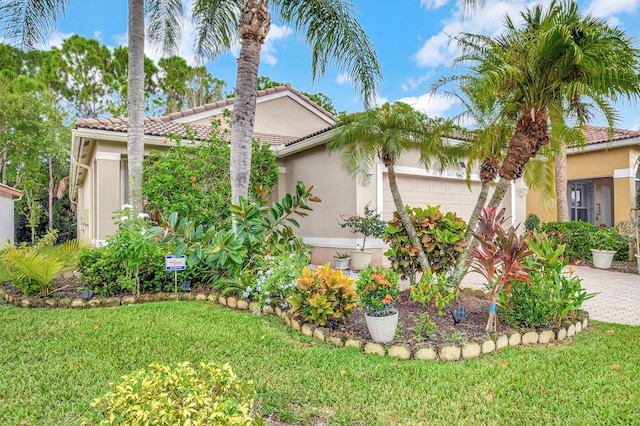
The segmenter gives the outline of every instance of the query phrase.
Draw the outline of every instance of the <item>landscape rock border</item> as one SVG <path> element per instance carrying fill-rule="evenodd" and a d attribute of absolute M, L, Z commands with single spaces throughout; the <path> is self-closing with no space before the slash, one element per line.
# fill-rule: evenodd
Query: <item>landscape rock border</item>
<path fill-rule="evenodd" d="M 538 344 L 547 345 L 551 343 L 560 342 L 584 330 L 588 325 L 588 314 L 584 311 L 584 317 L 576 321 L 565 321 L 562 326 L 556 329 L 525 330 L 472 340 L 463 344 L 448 343 L 437 345 L 426 343 L 418 343 L 413 348 L 403 343 L 384 344 L 368 340 L 346 337 L 339 333 L 333 333 L 328 329 L 303 322 L 301 318 L 293 317 L 285 309 L 269 307 L 261 313 L 279 316 L 283 319 L 286 325 L 307 336 L 312 337 L 324 343 L 339 347 L 353 347 L 366 353 L 405 359 L 452 361 L 477 358 L 485 354 L 493 353 L 510 346 L 530 346 Z M 167 293 L 145 294 L 138 297 L 133 296 L 115 297 L 95 297 L 87 301 L 79 298 L 74 299 L 64 298 L 57 299 L 53 298 L 45 299 L 30 297 L 18 297 L 5 291 L 0 286 L 0 298 L 17 307 L 26 308 L 63 308 L 80 309 L 122 306 L 159 301 L 206 301 L 239 310 L 254 312 L 260 312 L 261 308 L 256 302 L 248 303 L 246 300 L 231 296 L 223 296 L 213 293 L 209 294 L 199 293 Z"/>

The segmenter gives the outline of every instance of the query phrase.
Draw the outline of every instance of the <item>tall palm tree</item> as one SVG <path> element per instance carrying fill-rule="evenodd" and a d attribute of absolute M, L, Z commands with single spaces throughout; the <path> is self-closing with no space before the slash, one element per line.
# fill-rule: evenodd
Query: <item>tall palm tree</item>
<path fill-rule="evenodd" d="M 420 147 L 421 162 L 426 165 L 436 159 L 444 165 L 448 160 L 442 135 L 445 126 L 431 119 L 401 101 L 393 104 L 385 103 L 383 106 L 363 112 L 350 114 L 340 119 L 331 140 L 327 146 L 330 151 L 341 150 L 343 164 L 348 173 L 355 176 L 365 177 L 372 170 L 378 158 L 386 166 L 388 180 L 394 204 L 412 244 L 418 251 L 418 258 L 423 271 L 429 270 L 429 262 L 402 200 L 396 180 L 395 165 L 401 156 L 414 146 Z"/>
<path fill-rule="evenodd" d="M 541 148 L 549 143 L 549 108 L 558 107 L 562 117 L 581 126 L 592 118 L 596 111 L 600 111 L 611 128 L 619 117 L 612 104 L 622 99 L 637 98 L 640 93 L 639 67 L 639 52 L 634 46 L 634 40 L 626 36 L 624 32 L 599 19 L 580 16 L 577 1 L 553 2 L 546 8 L 539 5 L 525 10 L 522 14 L 524 25 L 519 29 L 509 17 L 505 19 L 505 32 L 494 39 L 482 35 L 462 34 L 454 38 L 466 49 L 456 62 L 470 62 L 469 74 L 459 77 L 462 84 L 471 86 L 480 91 L 495 91 L 505 106 L 504 114 L 517 117 L 515 131 L 509 142 L 507 155 L 499 170 L 500 179 L 488 206 L 497 206 L 503 198 L 511 181 L 522 176 L 526 163 L 537 155 Z"/>
<path fill-rule="evenodd" d="M 282 0 L 218 0 L 200 1 L 195 0 L 193 14 L 198 31 L 197 38 L 197 53 L 204 56 L 215 57 L 232 46 L 236 40 L 240 40 L 241 46 L 238 61 L 231 135 L 231 162 L 232 202 L 237 202 L 240 197 L 247 197 L 251 151 L 251 141 L 253 132 L 256 106 L 256 90 L 261 48 L 270 28 L 272 12 L 277 15 L 282 24 L 293 26 L 301 33 L 312 50 L 312 73 L 314 78 L 321 77 L 329 65 L 335 65 L 338 69 L 351 75 L 355 84 L 360 88 L 365 104 L 370 105 L 375 95 L 381 76 L 380 66 L 373 45 L 356 19 L 354 8 L 350 0 L 316 0 L 312 1 Z"/>

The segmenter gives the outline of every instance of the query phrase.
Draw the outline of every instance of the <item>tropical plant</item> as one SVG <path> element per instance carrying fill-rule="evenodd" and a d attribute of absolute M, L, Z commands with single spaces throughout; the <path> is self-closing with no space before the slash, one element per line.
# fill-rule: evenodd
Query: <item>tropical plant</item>
<path fill-rule="evenodd" d="M 312 270 L 307 267 L 303 268 L 301 277 L 297 279 L 297 285 L 286 300 L 290 307 L 289 313 L 294 316 L 301 316 L 304 320 L 312 322 L 317 325 L 324 325 L 331 321 L 339 320 L 344 323 L 349 315 L 354 312 L 357 304 L 356 295 L 354 288 L 354 280 L 346 275 L 340 270 L 332 270 L 328 263 Z"/>
<path fill-rule="evenodd" d="M 363 240 L 362 245 L 358 245 L 361 251 L 365 250 L 366 241 L 367 237 L 381 238 L 384 232 L 386 226 L 386 222 L 382 220 L 377 212 L 369 207 L 369 202 L 364 208 L 364 212 L 362 216 L 358 215 L 341 215 L 341 222 L 338 222 L 342 228 L 349 228 L 354 233 L 359 233 L 363 235 Z"/>
<path fill-rule="evenodd" d="M 625 238 L 617 232 L 615 228 L 600 227 L 594 232 L 589 235 L 589 241 L 592 249 L 611 251 L 615 251 L 622 255 L 626 254 L 627 242 Z"/>
<path fill-rule="evenodd" d="M 260 425 L 264 424 L 260 418 L 255 416 L 254 409 L 255 392 L 251 381 L 246 382 L 239 379 L 228 364 L 221 367 L 211 363 L 201 363 L 196 367 L 187 361 L 170 365 L 152 364 L 147 368 L 123 377 L 119 383 L 110 383 L 111 390 L 91 403 L 91 407 L 82 424 L 108 424 L 123 423 L 135 425 L 150 424 L 186 424 L 197 425 L 201 424 L 224 425 Z"/>
<path fill-rule="evenodd" d="M 88 245 L 88 241 L 69 241 L 59 246 L 53 246 L 57 238 L 57 231 L 52 230 L 32 246 L 7 246 L 0 253 L 0 258 L 5 264 L 4 266 L 7 270 L 7 276 L 14 279 L 16 287 L 27 295 L 39 294 L 45 297 L 49 296 L 55 277 L 63 270 L 67 263 L 75 257 L 82 247 Z"/>
<path fill-rule="evenodd" d="M 350 258 L 350 254 L 347 252 L 339 252 L 339 251 L 333 256 L 335 260 L 336 259 L 348 259 Z"/>
<path fill-rule="evenodd" d="M 535 214 L 531 213 L 527 217 L 524 223 L 526 232 L 527 231 L 533 232 L 536 231 L 540 231 L 540 224 L 541 222 L 539 216 Z"/>
<path fill-rule="evenodd" d="M 526 235 L 520 236 L 516 233 L 516 229 L 512 227 L 505 230 L 503 225 L 506 220 L 504 216 L 504 208 L 499 213 L 495 207 L 485 207 L 479 221 L 478 231 L 473 233 L 479 242 L 479 246 L 471 249 L 472 261 L 471 267 L 486 279 L 486 287 L 489 291 L 490 313 L 486 328 L 487 332 L 496 332 L 496 305 L 499 294 L 503 288 L 510 294 L 512 281 L 529 281 L 527 272 L 529 268 L 521 261 L 532 253 L 528 247 L 528 242 Z"/>
<path fill-rule="evenodd" d="M 458 257 L 463 251 L 467 242 L 464 237 L 466 226 L 465 222 L 453 212 L 442 213 L 439 206 L 426 206 L 426 208 L 412 208 L 406 205 L 405 210 L 409 216 L 430 265 L 430 272 L 451 272 L 455 266 Z M 418 251 L 412 245 L 398 213 L 394 212 L 393 218 L 389 222 L 383 237 L 390 248 L 383 254 L 389 258 L 393 270 L 400 271 L 402 275 L 409 278 L 411 287 L 415 286 L 417 273 L 423 271 L 417 255 Z"/>
<path fill-rule="evenodd" d="M 386 269 L 381 266 L 373 267 L 370 265 L 360 273 L 356 283 L 356 290 L 361 308 L 367 315 L 377 317 L 387 316 L 395 313 L 394 303 L 399 296 L 399 287 L 397 274 L 391 269 Z"/>
<path fill-rule="evenodd" d="M 459 298 L 459 289 L 452 284 L 446 274 L 442 272 L 438 273 L 431 273 L 429 272 L 424 274 L 418 284 L 410 289 L 410 296 L 412 300 L 421 304 L 426 307 L 432 300 L 438 311 L 438 316 L 444 316 L 446 307 Z"/>
<path fill-rule="evenodd" d="M 448 159 L 445 154 L 445 145 L 442 135 L 448 125 L 438 120 L 431 119 L 401 101 L 393 104 L 386 103 L 381 107 L 345 116 L 340 119 L 331 140 L 327 146 L 330 151 L 340 150 L 342 154 L 343 164 L 349 174 L 363 178 L 370 173 L 377 160 L 381 160 L 387 169 L 387 176 L 394 204 L 409 238 L 410 243 L 417 251 L 418 259 L 423 270 L 429 269 L 429 263 L 401 197 L 396 180 L 395 165 L 402 155 L 411 150 L 414 146 L 419 149 L 421 162 L 426 165 L 437 158 L 441 165 L 447 163 Z"/>

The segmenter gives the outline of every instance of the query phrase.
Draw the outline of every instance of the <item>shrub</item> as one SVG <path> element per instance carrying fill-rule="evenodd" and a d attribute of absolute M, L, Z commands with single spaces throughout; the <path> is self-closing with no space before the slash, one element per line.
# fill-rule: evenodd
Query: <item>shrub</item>
<path fill-rule="evenodd" d="M 538 215 L 532 213 L 528 215 L 524 223 L 525 229 L 527 231 L 531 232 L 536 231 L 540 231 L 540 227 L 541 221 Z"/>
<path fill-rule="evenodd" d="M 364 208 L 364 212 L 363 216 L 355 215 L 341 215 L 342 222 L 338 224 L 343 228 L 347 228 L 351 229 L 353 233 L 359 233 L 363 235 L 363 242 L 360 250 L 364 251 L 367 237 L 370 236 L 374 238 L 381 238 L 384 232 L 386 226 L 386 222 L 382 220 L 377 212 L 369 207 L 368 203 Z"/>
<path fill-rule="evenodd" d="M 416 230 L 417 235 L 422 244 L 430 265 L 432 272 L 449 272 L 453 270 L 458 256 L 463 250 L 467 243 L 464 238 L 466 223 L 453 212 L 440 213 L 440 206 L 421 208 L 413 208 L 406 206 L 407 211 Z M 411 286 L 415 286 L 416 274 L 422 270 L 418 260 L 418 250 L 413 247 L 397 212 L 394 212 L 393 218 L 386 229 L 383 238 L 390 245 L 390 249 L 384 253 L 390 260 L 394 270 L 400 271 L 402 275 L 409 278 Z"/>
<path fill-rule="evenodd" d="M 438 316 L 444 315 L 446 306 L 459 299 L 459 290 L 450 285 L 448 277 L 443 272 L 436 274 L 428 273 L 424 274 L 417 286 L 411 288 L 410 292 L 412 300 L 421 304 L 425 307 L 433 300 L 435 305 L 438 310 Z"/>
<path fill-rule="evenodd" d="M 391 269 L 385 269 L 381 266 L 373 267 L 370 265 L 360 273 L 356 285 L 356 289 L 359 299 L 359 303 L 364 312 L 368 315 L 378 317 L 387 316 L 395 313 L 394 304 L 399 295 L 398 275 Z"/>
<path fill-rule="evenodd" d="M 91 402 L 91 410 L 85 418 L 83 424 L 123 424 L 146 425 L 183 424 L 240 425 L 262 425 L 262 421 L 252 415 L 255 393 L 250 382 L 244 382 L 238 379 L 228 364 L 221 367 L 212 364 L 201 363 L 197 368 L 187 362 L 170 365 L 151 364 L 148 370 L 141 370 L 129 376 L 124 376 L 121 383 L 110 383 L 111 391 Z"/>
<path fill-rule="evenodd" d="M 627 239 L 621 235 L 613 228 L 600 228 L 589 235 L 589 241 L 592 249 L 616 251 L 616 255 L 613 257 L 617 260 L 626 260 L 628 247 Z"/>
<path fill-rule="evenodd" d="M 346 323 L 346 318 L 354 312 L 357 303 L 354 288 L 354 280 L 343 274 L 342 270 L 332 270 L 328 263 L 323 266 L 312 270 L 307 267 L 303 268 L 301 277 L 297 279 L 297 284 L 286 301 L 291 306 L 290 313 L 296 316 L 301 315 L 306 321 L 310 321 L 317 325 L 323 325 L 332 320 L 341 320 Z"/>
<path fill-rule="evenodd" d="M 590 250 L 592 247 L 588 237 L 597 229 L 593 225 L 587 222 L 575 221 L 570 222 L 548 222 L 541 225 L 541 230 L 546 233 L 551 240 L 553 245 L 557 246 L 561 244 L 565 244 L 565 249 L 564 256 L 570 261 L 580 260 L 581 261 L 591 261 L 591 254 Z"/>

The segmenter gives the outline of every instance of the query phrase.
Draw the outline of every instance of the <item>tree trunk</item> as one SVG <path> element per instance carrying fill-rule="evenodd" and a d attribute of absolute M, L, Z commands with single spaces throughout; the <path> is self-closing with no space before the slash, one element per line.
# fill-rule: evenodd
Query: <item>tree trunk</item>
<path fill-rule="evenodd" d="M 493 195 L 488 203 L 487 207 L 496 207 L 500 204 L 508 190 L 510 186 L 511 180 L 501 177 L 496 185 Z"/>
<path fill-rule="evenodd" d="M 53 166 L 51 156 L 48 156 L 48 165 L 49 177 L 48 200 L 48 229 L 51 230 L 53 229 L 53 203 L 55 184 L 53 177 Z"/>
<path fill-rule="evenodd" d="M 129 202 L 133 207 L 135 215 L 143 211 L 143 202 L 142 188 L 143 180 L 144 134 L 144 0 L 128 0 L 129 9 L 128 14 L 128 108 L 128 162 L 129 184 Z"/>
<path fill-rule="evenodd" d="M 7 182 L 6 175 L 7 163 L 7 159 L 8 147 L 4 146 L 1 152 L 0 159 L 0 183 L 5 184 L 6 186 Z"/>
<path fill-rule="evenodd" d="M 557 222 L 569 222 L 569 211 L 567 195 L 567 162 L 566 145 L 562 144 L 560 153 L 554 158 L 555 178 L 556 201 L 557 207 Z"/>
<path fill-rule="evenodd" d="M 230 165 L 230 173 L 232 196 L 232 203 L 236 205 L 241 197 L 247 198 L 251 166 L 251 152 L 256 109 L 257 83 L 261 46 L 269 30 L 270 22 L 270 15 L 268 11 L 268 0 L 246 0 L 241 14 L 239 29 L 241 41 L 241 48 L 238 60 L 235 93 L 232 118 Z"/>
<path fill-rule="evenodd" d="M 547 114 L 546 109 L 535 111 L 533 109 L 530 111 L 525 111 L 518 120 L 514 134 L 510 140 L 508 146 L 507 155 L 500 168 L 499 175 L 508 180 L 515 180 L 521 177 L 524 172 L 525 165 L 530 159 L 535 157 L 541 148 L 549 143 Z"/>
<path fill-rule="evenodd" d="M 401 198 L 398 188 L 396 180 L 394 166 L 392 162 L 388 162 L 387 164 L 388 177 L 390 189 L 395 206 L 412 245 L 418 249 L 418 259 L 424 275 L 428 271 L 430 266 L 422 245 L 417 236 L 417 234 L 409 215 L 406 210 Z"/>

